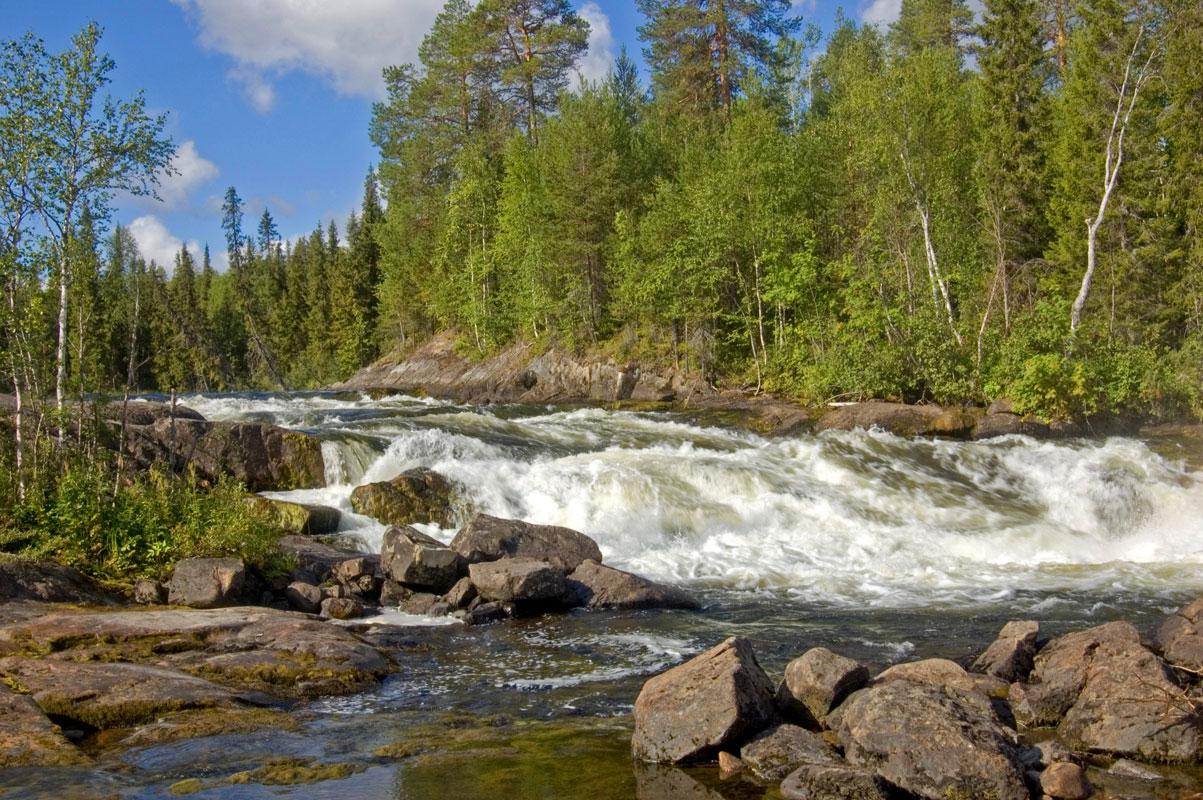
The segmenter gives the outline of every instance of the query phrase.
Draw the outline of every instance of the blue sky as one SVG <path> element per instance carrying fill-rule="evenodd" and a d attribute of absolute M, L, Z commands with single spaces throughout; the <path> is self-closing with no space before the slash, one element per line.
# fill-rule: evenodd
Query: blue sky
<path fill-rule="evenodd" d="M 160 191 L 161 199 L 118 197 L 113 220 L 132 228 L 144 254 L 170 269 L 173 254 L 183 243 L 198 249 L 207 241 L 219 268 L 224 268 L 224 242 L 219 225 L 221 196 L 233 184 L 246 203 L 247 227 L 252 228 L 266 206 L 286 239 L 301 236 L 333 218 L 341 230 L 348 213 L 359 205 L 365 173 L 379 159 L 366 134 L 372 101 L 382 98 L 381 70 L 385 65 L 415 61 L 417 48 L 444 0 L 0 0 L 0 38 L 7 40 L 33 30 L 53 51 L 67 48 L 71 35 L 91 19 L 105 27 L 102 48 L 117 62 L 110 93 L 121 98 L 143 89 L 150 109 L 168 114 L 167 130 L 178 146 L 175 165 L 179 174 L 166 179 Z M 591 23 L 590 49 L 579 68 L 586 78 L 602 77 L 622 45 L 637 56 L 639 16 L 633 0 L 577 0 L 578 12 Z M 839 5 L 850 17 L 881 22 L 895 17 L 900 0 L 846 0 L 842 3 L 799 0 L 793 12 L 829 31 Z"/>

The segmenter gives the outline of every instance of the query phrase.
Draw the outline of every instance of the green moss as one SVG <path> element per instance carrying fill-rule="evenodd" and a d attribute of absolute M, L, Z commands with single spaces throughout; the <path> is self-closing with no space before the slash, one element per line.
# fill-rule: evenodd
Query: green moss
<path fill-rule="evenodd" d="M 270 660 L 250 665 L 204 664 L 182 667 L 189 673 L 212 681 L 260 691 L 277 696 L 297 698 L 350 694 L 376 683 L 376 677 L 371 673 L 355 668 L 340 668 L 319 660 L 310 654 L 296 654 L 284 652 L 273 652 Z"/>
<path fill-rule="evenodd" d="M 190 702 L 178 700 L 146 701 L 132 701 L 111 705 L 101 705 L 46 699 L 39 703 L 46 715 L 55 715 L 78 721 L 99 729 L 130 728 L 151 722 L 163 714 L 188 710 L 216 708 L 217 704 L 212 700 Z"/>
<path fill-rule="evenodd" d="M 246 734 L 269 728 L 274 730 L 294 732 L 301 729 L 301 720 L 295 716 L 272 709 L 239 709 L 216 708 L 184 712 L 163 716 L 153 725 L 140 729 L 121 743 L 127 746 L 142 746 L 160 744 L 185 739 L 192 739 L 233 734 Z"/>
<path fill-rule="evenodd" d="M 324 764 L 312 764 L 307 759 L 287 758 L 271 760 L 258 768 L 231 775 L 227 780 L 232 785 L 248 784 L 281 785 L 309 784 L 322 781 L 344 779 L 357 772 L 363 771 L 364 767 L 346 763 Z"/>
<path fill-rule="evenodd" d="M 194 778 L 184 779 L 171 785 L 168 790 L 170 794 L 178 796 L 192 794 L 204 790 L 206 787 L 200 779 Z"/>

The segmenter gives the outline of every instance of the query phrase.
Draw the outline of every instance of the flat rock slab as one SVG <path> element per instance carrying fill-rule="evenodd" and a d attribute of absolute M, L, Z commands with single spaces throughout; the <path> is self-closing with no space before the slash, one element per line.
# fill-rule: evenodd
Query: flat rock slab
<path fill-rule="evenodd" d="M 9 657 L 0 660 L 0 674 L 30 695 L 44 713 L 75 720 L 99 729 L 128 727 L 152 721 L 160 714 L 183 710 L 222 707 L 236 708 L 241 705 L 242 693 L 175 670 L 136 664 L 114 663 L 80 663 L 62 660 Z"/>
<path fill-rule="evenodd" d="M 0 768 L 31 766 L 60 766 L 90 763 L 89 759 L 67 740 L 58 726 L 51 722 L 30 696 L 14 694 L 7 686 L 0 684 Z"/>
<path fill-rule="evenodd" d="M 719 750 L 730 749 L 768 725 L 774 718 L 774 687 L 756 659 L 750 643 L 745 639 L 733 637 L 689 661 L 648 680 L 637 698 L 634 709 L 635 729 L 632 742 L 634 755 L 643 761 L 680 763 L 714 758 Z"/>
<path fill-rule="evenodd" d="M 551 563 L 567 575 L 587 559 L 601 563 L 602 555 L 596 542 L 582 533 L 559 526 L 536 525 L 517 520 L 508 520 L 477 513 L 455 536 L 450 546 L 462 555 L 469 564 L 493 561 L 504 558 L 528 558 Z"/>
<path fill-rule="evenodd" d="M 569 576 L 570 585 L 580 598 L 583 604 L 591 608 L 632 609 L 651 609 L 655 608 L 693 610 L 700 610 L 701 604 L 695 597 L 678 588 L 654 582 L 637 575 L 603 565 L 592 559 L 586 559 Z"/>

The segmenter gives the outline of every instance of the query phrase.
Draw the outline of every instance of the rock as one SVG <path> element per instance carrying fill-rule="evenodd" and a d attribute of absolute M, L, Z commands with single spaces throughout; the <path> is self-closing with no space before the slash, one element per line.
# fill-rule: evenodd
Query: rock
<path fill-rule="evenodd" d="M 1021 417 L 1012 413 L 993 413 L 987 415 L 978 423 L 973 432 L 973 439 L 980 440 L 1007 435 L 1024 435 L 1037 438 L 1048 438 L 1051 430 L 1047 424 L 1033 417 Z"/>
<path fill-rule="evenodd" d="M 1006 398 L 997 398 L 990 403 L 986 410 L 986 415 L 1003 414 L 1009 414 L 1014 413 L 1012 401 Z"/>
<path fill-rule="evenodd" d="M 669 765 L 636 762 L 634 766 L 636 789 L 636 800 L 724 800 L 724 796 L 716 790 L 705 786 L 684 770 Z"/>
<path fill-rule="evenodd" d="M 240 705 L 241 693 L 200 678 L 174 670 L 138 664 L 112 663 L 80 663 L 62 660 L 9 657 L 0 660 L 0 674 L 29 694 L 46 714 L 70 719 L 98 729 L 130 727 L 152 721 L 161 714 L 187 709 L 235 708 Z"/>
<path fill-rule="evenodd" d="M 168 596 L 168 588 L 158 581 L 142 579 L 135 582 L 133 589 L 133 596 L 134 602 L 144 605 L 161 605 L 167 602 Z"/>
<path fill-rule="evenodd" d="M 195 558 L 181 560 L 176 565 L 169 584 L 169 602 L 173 605 L 181 605 L 196 608 L 212 608 L 237 605 L 243 599 L 242 595 L 247 582 L 247 572 L 242 560 L 230 558 Z"/>
<path fill-rule="evenodd" d="M 388 525 L 407 525 L 415 523 L 436 523 L 443 527 L 452 523 L 452 506 L 454 491 L 452 484 L 442 475 L 426 468 L 417 468 L 402 473 L 389 481 L 377 482 L 356 487 L 352 492 L 350 500 L 354 511 L 374 518 Z"/>
<path fill-rule="evenodd" d="M 189 420 L 204 421 L 203 415 L 191 408 L 177 403 L 173 409 L 170 403 L 151 401 L 132 400 L 128 401 L 113 401 L 100 408 L 103 419 L 119 422 L 124 414 L 127 425 L 136 426 L 152 425 L 161 419 L 169 419 L 173 416 L 178 420 Z"/>
<path fill-rule="evenodd" d="M 816 431 L 865 429 L 876 428 L 902 436 L 910 436 L 925 431 L 942 413 L 941 407 L 928 405 L 924 406 L 875 401 L 839 407 L 826 413 L 816 425 Z"/>
<path fill-rule="evenodd" d="M 1045 768 L 1055 763 L 1062 762 L 1076 762 L 1073 752 L 1062 744 L 1054 740 L 1046 740 L 1037 744 L 1035 748 L 1039 754 L 1040 764 Z"/>
<path fill-rule="evenodd" d="M 320 615 L 324 618 L 343 620 L 358 618 L 362 616 L 364 612 L 362 604 L 352 598 L 328 598 L 322 601 L 320 608 Z"/>
<path fill-rule="evenodd" d="M 759 777 L 768 781 L 780 781 L 803 765 L 840 765 L 843 761 L 832 747 L 817 734 L 792 724 L 780 724 L 760 733 L 740 749 L 740 759 Z"/>
<path fill-rule="evenodd" d="M 1191 670 L 1203 670 L 1203 597 L 1180 609 L 1166 618 L 1150 635 L 1151 644 L 1171 664 Z"/>
<path fill-rule="evenodd" d="M 890 783 L 921 797 L 942 800 L 949 798 L 992 798 L 996 800 L 1028 800 L 1015 734 L 1000 724 L 988 698 L 978 691 L 939 687 L 897 678 L 855 693 L 838 708 L 838 735 L 850 763 L 871 769 Z"/>
<path fill-rule="evenodd" d="M 836 766 L 812 764 L 803 766 L 786 777 L 779 789 L 784 800 L 889 800 L 892 796 L 888 783 L 873 771 L 844 764 Z"/>
<path fill-rule="evenodd" d="M 940 415 L 931 421 L 923 430 L 923 434 L 963 439 L 968 439 L 979 422 L 984 417 L 985 413 L 981 408 L 946 408 L 941 411 Z"/>
<path fill-rule="evenodd" d="M 948 659 L 933 658 L 912 662 L 908 662 L 895 665 L 880 673 L 873 681 L 874 686 L 897 680 L 905 680 L 944 689 L 953 689 L 965 692 L 978 692 L 987 694 L 979 683 L 980 677 L 971 675 L 958 664 Z"/>
<path fill-rule="evenodd" d="M 292 606 L 302 612 L 313 614 L 319 613 L 323 599 L 321 589 L 314 585 L 301 582 L 292 582 L 284 591 L 285 597 Z"/>
<path fill-rule="evenodd" d="M 828 713 L 842 702 L 851 693 L 863 687 L 869 679 L 869 669 L 854 660 L 838 655 L 825 648 L 813 648 L 789 663 L 776 695 L 777 706 L 783 715 L 809 727 L 824 725 Z"/>
<path fill-rule="evenodd" d="M 733 637 L 687 662 L 650 679 L 644 685 L 635 703 L 634 756 L 645 761 L 678 763 L 711 759 L 719 751 L 737 746 L 741 741 L 770 724 L 774 717 L 773 686 L 758 663 L 747 639 Z"/>
<path fill-rule="evenodd" d="M 1012 621 L 1004 625 L 997 638 L 982 655 L 974 661 L 973 670 L 996 676 L 1008 682 L 1025 681 L 1032 669 L 1037 648 L 1037 639 L 1039 635 L 1039 624 L 1034 621 Z"/>
<path fill-rule="evenodd" d="M 409 526 L 392 526 L 384 533 L 381 554 L 381 566 L 385 575 L 393 581 L 412 587 L 427 588 L 441 593 L 446 591 L 458 580 L 460 565 L 460 555 L 453 549 Z"/>
<path fill-rule="evenodd" d="M 92 581 L 74 569 L 47 562 L 36 562 L 21 558 L 5 560 L 6 556 L 0 556 L 0 602 L 20 600 L 106 605 L 117 603 L 117 598 L 96 586 Z"/>
<path fill-rule="evenodd" d="M 1107 772 L 1119 777 L 1151 782 L 1157 782 L 1166 780 L 1165 776 L 1145 765 L 1138 764 L 1128 759 L 1118 759 Z"/>
<path fill-rule="evenodd" d="M 479 595 L 483 600 L 507 603 L 564 603 L 570 594 L 568 583 L 564 573 L 553 564 L 528 558 L 507 558 L 502 560 L 470 564 L 469 576 Z"/>
<path fill-rule="evenodd" d="M 504 558 L 527 558 L 551 563 L 567 575 L 587 559 L 601 563 L 602 557 L 599 547 L 591 538 L 571 529 L 555 526 L 536 525 L 516 520 L 508 520 L 477 513 L 455 536 L 450 546 L 462 555 L 469 564 L 493 561 Z"/>
<path fill-rule="evenodd" d="M 439 597 L 435 594 L 424 592 L 410 593 L 399 605 L 400 610 L 405 613 L 417 615 L 431 615 L 435 606 L 441 602 Z"/>
<path fill-rule="evenodd" d="M 733 775 L 743 770 L 745 765 L 743 761 L 725 750 L 718 753 L 717 760 L 720 772 L 724 777 Z"/>
<path fill-rule="evenodd" d="M 295 535 L 289 535 L 281 538 L 279 545 L 282 555 L 295 559 L 297 564 L 292 573 L 293 580 L 319 585 L 330 577 L 335 566 L 343 561 L 362 557 L 379 564 L 379 556 L 365 554 L 352 550 L 335 547 L 310 537 Z"/>
<path fill-rule="evenodd" d="M 345 585 L 353 584 L 360 577 L 374 577 L 377 568 L 380 564 L 380 560 L 364 556 L 360 556 L 344 560 L 339 562 L 332 568 L 331 573 L 335 580 Z"/>
<path fill-rule="evenodd" d="M 245 497 L 245 502 L 254 513 L 267 519 L 285 531 L 308 535 L 321 535 L 331 533 L 337 530 L 341 520 L 341 513 L 335 508 L 329 506 L 297 503 L 269 498 L 255 494 Z"/>
<path fill-rule="evenodd" d="M 388 608 L 400 607 L 403 602 L 412 594 L 412 590 L 409 590 L 392 580 L 385 579 L 381 587 L 379 602 L 380 606 Z"/>
<path fill-rule="evenodd" d="M 487 602 L 468 610 L 463 619 L 466 624 L 473 625 L 483 625 L 503 621 L 514 616 L 513 609 L 509 604 L 498 602 Z"/>
<path fill-rule="evenodd" d="M 580 599 L 581 604 L 593 608 L 645 609 L 656 608 L 698 610 L 702 607 L 699 601 L 691 595 L 677 588 L 653 582 L 631 573 L 604 566 L 592 559 L 586 559 L 569 576 L 570 585 Z"/>
<path fill-rule="evenodd" d="M 454 609 L 459 608 L 466 608 L 477 596 L 477 591 L 470 578 L 465 577 L 458 580 L 444 596 L 442 600 Z"/>
<path fill-rule="evenodd" d="M 63 766 L 90 763 L 89 759 L 66 739 L 60 728 L 49 720 L 31 697 L 12 693 L 8 687 L 0 682 L 0 720 L 4 721 L 0 728 L 0 769 L 33 766 Z"/>
<path fill-rule="evenodd" d="M 1092 794 L 1093 790 L 1086 778 L 1084 770 L 1076 764 L 1068 762 L 1057 762 L 1045 769 L 1040 778 L 1040 786 L 1045 795 L 1058 800 L 1084 800 Z"/>

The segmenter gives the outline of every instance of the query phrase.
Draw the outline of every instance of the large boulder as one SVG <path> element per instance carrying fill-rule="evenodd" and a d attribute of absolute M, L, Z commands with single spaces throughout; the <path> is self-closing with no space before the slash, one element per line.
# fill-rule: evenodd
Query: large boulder
<path fill-rule="evenodd" d="M 402 585 L 433 590 L 440 593 L 447 591 L 456 581 L 459 576 L 461 556 L 455 550 L 409 526 L 392 526 L 384 533 L 381 554 L 381 567 L 386 577 Z"/>
<path fill-rule="evenodd" d="M 469 576 L 481 599 L 486 602 L 519 603 L 533 604 L 540 603 L 566 603 L 570 596 L 568 582 L 562 571 L 552 564 L 527 558 L 509 558 L 496 561 L 470 564 Z"/>
<path fill-rule="evenodd" d="M 374 518 L 388 525 L 407 525 L 415 523 L 436 523 L 442 526 L 451 525 L 453 514 L 452 505 L 455 493 L 452 483 L 440 474 L 427 468 L 416 468 L 402 473 L 391 480 L 366 484 L 355 488 L 352 492 L 350 500 L 354 511 Z"/>
<path fill-rule="evenodd" d="M 699 610 L 702 604 L 694 597 L 681 589 L 651 581 L 631 573 L 605 566 L 592 559 L 586 559 L 569 576 L 569 583 L 580 599 L 582 605 L 592 608 L 643 609 L 656 608 Z"/>
<path fill-rule="evenodd" d="M 566 574 L 576 570 L 587 558 L 600 563 L 603 555 L 595 541 L 581 533 L 564 527 L 532 524 L 517 520 L 508 520 L 477 513 L 456 535 L 450 545 L 469 563 L 489 562 L 504 558 L 528 558 L 551 563 Z"/>
<path fill-rule="evenodd" d="M 650 679 L 643 686 L 634 707 L 635 729 L 632 742 L 634 755 L 643 761 L 680 763 L 713 759 L 719 750 L 729 750 L 771 723 L 775 715 L 772 684 L 757 661 L 747 639 L 733 637 L 687 662 Z"/>
<path fill-rule="evenodd" d="M 856 692 L 838 708 L 838 735 L 850 763 L 871 769 L 889 782 L 920 797 L 941 800 L 949 798 L 980 798 L 984 800 L 1028 800 L 1029 794 L 1024 781 L 1015 734 L 1000 724 L 987 697 L 976 690 L 947 689 L 897 678 Z"/>
<path fill-rule="evenodd" d="M 0 728 L 0 769 L 13 767 L 70 765 L 89 763 L 89 759 L 66 739 L 59 727 L 49 720 L 33 699 L 25 695 L 14 694 L 6 685 L 0 682 L 0 720 L 4 721 Z"/>
<path fill-rule="evenodd" d="M 241 560 L 232 558 L 197 558 L 180 560 L 175 567 L 169 585 L 169 604 L 199 608 L 213 608 L 237 605 L 242 601 L 248 577 L 246 568 Z"/>
<path fill-rule="evenodd" d="M 985 652 L 974 661 L 973 670 L 993 675 L 1009 682 L 1022 681 L 1027 679 L 1033 667 L 1039 633 L 1039 623 L 1032 621 L 1012 621 L 1005 624 L 998 636 Z"/>
<path fill-rule="evenodd" d="M 876 428 L 903 436 L 911 436 L 925 431 L 942 413 L 942 408 L 932 405 L 909 405 L 897 403 L 873 401 L 838 407 L 825 414 L 816 425 L 816 431 L 866 429 Z"/>
<path fill-rule="evenodd" d="M 827 714 L 841 703 L 848 695 L 864 686 L 870 678 L 868 668 L 853 660 L 834 653 L 826 648 L 818 647 L 808 651 L 788 664 L 776 696 L 777 706 L 783 715 L 811 727 L 824 725 Z"/>
<path fill-rule="evenodd" d="M 328 506 L 290 502 L 252 494 L 245 498 L 248 508 L 255 514 L 267 519 L 284 531 L 308 535 L 321 535 L 335 532 L 340 524 L 341 514 L 336 508 Z"/>
<path fill-rule="evenodd" d="M 844 762 L 832 747 L 818 734 L 792 724 L 780 724 L 764 731 L 756 736 L 740 749 L 740 760 L 760 778 L 770 781 L 780 781 L 803 765 L 817 765 L 838 766 Z"/>
<path fill-rule="evenodd" d="M 1151 644 L 1171 664 L 1191 670 L 1203 670 L 1203 598 L 1200 598 L 1168 616 L 1150 635 Z"/>

